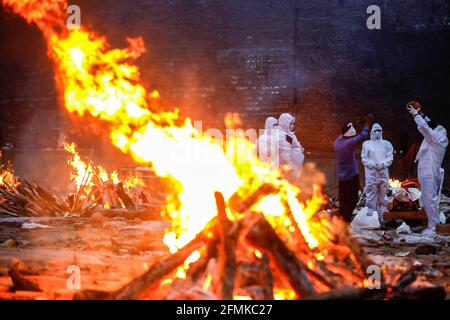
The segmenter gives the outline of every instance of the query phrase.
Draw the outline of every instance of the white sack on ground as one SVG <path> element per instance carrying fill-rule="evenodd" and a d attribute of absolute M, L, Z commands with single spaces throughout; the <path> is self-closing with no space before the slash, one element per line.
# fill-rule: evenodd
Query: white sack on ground
<path fill-rule="evenodd" d="M 360 210 L 357 214 L 353 220 L 351 224 L 352 228 L 357 229 L 376 229 L 380 228 L 380 224 L 377 213 L 369 210 L 369 208 L 365 207 Z"/>
<path fill-rule="evenodd" d="M 411 230 L 409 226 L 410 225 L 407 225 L 404 221 L 397 229 L 397 233 L 400 234 L 411 234 Z"/>

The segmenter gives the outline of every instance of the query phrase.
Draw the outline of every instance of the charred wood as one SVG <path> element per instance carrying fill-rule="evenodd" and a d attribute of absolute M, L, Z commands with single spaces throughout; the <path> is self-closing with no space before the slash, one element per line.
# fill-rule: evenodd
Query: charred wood
<path fill-rule="evenodd" d="M 241 228 L 239 222 L 232 223 L 227 216 L 225 202 L 223 196 L 220 192 L 216 192 L 215 196 L 218 213 L 218 226 L 220 237 L 219 235 L 220 240 L 218 248 L 218 262 L 217 266 L 218 270 L 218 275 L 215 288 L 216 294 L 220 299 L 231 300 L 233 297 L 236 275 L 236 254 L 235 256 L 236 247 Z"/>
<path fill-rule="evenodd" d="M 283 242 L 269 223 L 261 214 L 257 220 L 249 229 L 246 238 L 251 245 L 268 253 L 277 267 L 286 278 L 292 288 L 299 297 L 307 297 L 317 293 L 312 282 L 309 278 L 307 272 L 307 268 L 287 246 Z"/>

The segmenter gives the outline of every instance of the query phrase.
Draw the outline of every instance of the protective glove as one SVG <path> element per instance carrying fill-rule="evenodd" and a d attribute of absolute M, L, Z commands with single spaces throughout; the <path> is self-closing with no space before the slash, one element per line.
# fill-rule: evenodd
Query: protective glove
<path fill-rule="evenodd" d="M 371 170 L 376 169 L 376 165 L 371 163 L 367 163 L 369 164 L 366 164 L 366 167 Z"/>
<path fill-rule="evenodd" d="M 384 168 L 383 164 L 376 164 L 375 167 L 376 170 L 379 171 L 383 169 L 384 169 Z"/>
<path fill-rule="evenodd" d="M 415 109 L 414 107 L 410 106 L 408 106 L 407 109 L 408 112 L 414 117 L 419 114 L 420 109 Z"/>

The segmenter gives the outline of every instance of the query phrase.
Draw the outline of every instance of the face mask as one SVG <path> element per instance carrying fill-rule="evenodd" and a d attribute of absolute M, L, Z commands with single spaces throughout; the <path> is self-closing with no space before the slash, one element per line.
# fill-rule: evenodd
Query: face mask
<path fill-rule="evenodd" d="M 292 132 L 296 131 L 295 130 L 295 125 L 294 121 L 292 121 L 289 126 L 289 130 Z"/>
<path fill-rule="evenodd" d="M 381 140 L 382 136 L 382 132 L 380 131 L 375 131 L 373 134 L 374 139 L 377 140 Z"/>

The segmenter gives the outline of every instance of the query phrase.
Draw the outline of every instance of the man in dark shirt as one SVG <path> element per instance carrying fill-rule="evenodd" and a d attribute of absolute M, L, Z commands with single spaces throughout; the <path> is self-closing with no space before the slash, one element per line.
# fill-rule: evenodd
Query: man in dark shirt
<path fill-rule="evenodd" d="M 339 213 L 346 222 L 351 222 L 352 215 L 358 201 L 359 183 L 359 169 L 356 160 L 355 153 L 356 147 L 369 137 L 369 130 L 373 120 L 373 116 L 370 114 L 365 117 L 365 126 L 358 136 L 351 122 L 343 127 L 342 134 L 336 140 L 334 146 L 334 150 L 336 154 L 338 166 L 339 194 Z"/>

